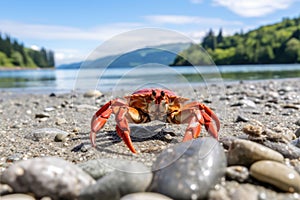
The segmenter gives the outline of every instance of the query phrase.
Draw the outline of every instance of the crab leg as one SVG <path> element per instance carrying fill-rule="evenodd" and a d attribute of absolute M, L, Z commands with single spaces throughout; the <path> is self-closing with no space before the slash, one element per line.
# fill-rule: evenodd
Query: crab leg
<path fill-rule="evenodd" d="M 188 141 L 194 138 L 198 138 L 200 134 L 201 130 L 201 127 L 203 123 L 204 125 L 204 120 L 201 116 L 201 114 L 199 110 L 197 110 L 191 109 L 190 112 L 192 112 L 192 117 L 190 117 L 190 121 L 188 123 L 188 127 L 187 125 L 186 131 L 184 136 L 183 141 Z"/>
<path fill-rule="evenodd" d="M 124 107 L 126 106 L 122 107 L 118 107 L 118 109 L 115 113 L 116 123 L 117 121 L 116 129 L 117 133 L 122 139 L 130 150 L 134 153 L 136 153 L 136 151 L 132 143 L 132 141 L 130 137 L 130 131 L 127 119 L 126 120 L 126 116 L 128 113 L 128 107 Z"/>
<path fill-rule="evenodd" d="M 97 146 L 96 145 L 95 142 L 96 138 L 96 134 L 105 124 L 107 120 L 110 116 L 112 112 L 111 105 L 111 101 L 110 101 L 100 108 L 94 115 L 91 122 L 91 126 L 90 139 L 93 147 Z"/>
<path fill-rule="evenodd" d="M 126 117 L 129 114 L 131 120 L 137 123 L 140 119 L 138 112 L 136 109 L 128 107 L 126 103 L 119 99 L 114 100 L 107 103 L 98 110 L 94 115 L 92 119 L 91 126 L 90 139 L 93 147 L 97 146 L 95 142 L 96 138 L 96 134 L 105 124 L 107 120 L 113 112 L 115 115 L 115 119 L 117 123 L 116 128 L 117 133 L 122 139 L 130 150 L 134 153 L 136 153 L 136 151 L 134 147 L 133 146 L 130 136 L 130 132 L 128 124 L 128 121 Z"/>
<path fill-rule="evenodd" d="M 218 118 L 213 111 L 206 106 L 206 105 L 196 102 L 192 102 L 192 103 L 186 105 L 185 107 L 179 114 L 176 118 L 180 123 L 188 123 L 188 127 L 187 127 L 183 141 L 186 141 L 199 137 L 201 130 L 201 126 L 204 125 L 206 129 L 214 138 L 218 139 L 218 132 L 220 129 L 220 122 Z M 216 127 L 217 128 L 214 127 L 213 122 L 214 120 Z"/>

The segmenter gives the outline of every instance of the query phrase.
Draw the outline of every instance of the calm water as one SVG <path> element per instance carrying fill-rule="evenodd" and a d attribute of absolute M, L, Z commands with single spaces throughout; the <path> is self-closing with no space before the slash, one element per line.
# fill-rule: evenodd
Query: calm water
<path fill-rule="evenodd" d="M 106 91 L 117 88 L 131 87 L 133 86 L 136 88 L 148 86 L 157 86 L 180 85 L 209 82 L 248 80 L 291 78 L 300 77 L 300 64 L 292 64 L 290 65 L 253 65 L 231 66 L 226 66 L 190 67 L 144 66 L 133 68 L 92 69 L 68 70 L 67 69 L 53 70 L 14 70 L 0 71 L 0 90 L 8 90 L 14 92 L 68 92 L 72 90 L 78 90 L 99 89 L 102 91 Z"/>

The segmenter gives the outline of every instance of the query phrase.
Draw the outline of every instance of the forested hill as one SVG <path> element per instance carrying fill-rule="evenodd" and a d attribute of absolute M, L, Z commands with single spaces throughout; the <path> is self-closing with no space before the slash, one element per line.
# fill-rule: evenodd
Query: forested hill
<path fill-rule="evenodd" d="M 55 66 L 54 56 L 54 52 L 50 50 L 46 50 L 45 48 L 41 48 L 39 51 L 24 47 L 23 43 L 18 42 L 16 39 L 12 39 L 9 35 L 4 35 L 0 33 L 0 67 L 20 67 L 37 68 L 35 67 L 44 68 L 50 68 Z"/>
<path fill-rule="evenodd" d="M 261 64 L 300 63 L 300 17 L 292 19 L 285 18 L 279 23 L 263 26 L 246 33 L 237 33 L 232 36 L 223 37 L 221 29 L 217 35 L 211 29 L 203 39 L 201 45 L 208 53 L 217 65 L 251 64 Z M 179 54 L 172 65 L 191 65 L 187 60 L 194 64 L 199 65 L 203 65 L 211 63 L 206 58 L 200 55 L 198 45 L 193 45 Z M 183 59 L 183 57 L 187 59 L 188 60 Z"/>

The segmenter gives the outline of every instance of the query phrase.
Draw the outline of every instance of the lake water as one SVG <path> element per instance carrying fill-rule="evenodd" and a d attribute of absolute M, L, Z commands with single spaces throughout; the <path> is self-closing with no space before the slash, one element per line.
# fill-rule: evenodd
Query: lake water
<path fill-rule="evenodd" d="M 132 68 L 86 69 L 80 69 L 26 70 L 4 70 L 0 71 L 0 90 L 6 90 L 14 92 L 22 92 L 49 93 L 54 92 L 58 93 L 69 92 L 73 90 L 81 90 L 98 89 L 102 91 L 107 91 L 118 88 L 120 89 L 133 86 L 137 88 L 152 86 L 164 87 L 172 85 L 178 85 L 195 84 L 211 82 L 224 82 L 244 80 L 278 79 L 285 78 L 300 78 L 300 64 L 286 64 L 284 65 L 240 65 L 228 66 L 186 67 L 152 66 L 143 66 Z"/>

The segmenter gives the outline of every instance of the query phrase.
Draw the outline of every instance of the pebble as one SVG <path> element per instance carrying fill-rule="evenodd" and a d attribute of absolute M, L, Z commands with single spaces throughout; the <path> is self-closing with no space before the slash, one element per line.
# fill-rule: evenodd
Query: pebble
<path fill-rule="evenodd" d="M 41 158 L 36 158 L 18 162 L 8 168 L 1 176 L 1 182 L 7 184 L 12 187 L 14 192 L 19 193 L 32 193 L 38 198 L 48 196 L 55 200 L 56 199 L 73 199 L 77 198 L 81 190 L 86 187 L 94 183 L 94 179 L 84 172 L 77 166 L 71 163 L 59 158 L 53 157 L 45 157 Z"/>
<path fill-rule="evenodd" d="M 242 99 L 240 102 L 240 103 L 242 106 L 242 107 L 251 109 L 256 108 L 256 106 L 255 102 L 251 101 L 253 100 L 246 99 Z"/>
<path fill-rule="evenodd" d="M 235 121 L 236 122 L 248 122 L 249 120 L 250 119 L 241 115 L 238 115 Z"/>
<path fill-rule="evenodd" d="M 46 107 L 44 110 L 44 112 L 51 112 L 55 110 L 55 108 L 53 107 Z"/>
<path fill-rule="evenodd" d="M 251 141 L 239 139 L 237 139 L 232 142 L 230 147 L 228 151 L 228 157 L 227 155 L 229 165 L 240 165 L 249 166 L 253 163 L 260 160 L 273 160 L 279 162 L 283 162 L 283 156 L 279 153 L 269 148 L 257 143 Z"/>
<path fill-rule="evenodd" d="M 17 153 L 12 155 L 11 155 L 7 157 L 6 162 L 15 162 L 21 160 L 23 157 L 23 155 L 19 153 Z"/>
<path fill-rule="evenodd" d="M 77 164 L 81 169 L 87 173 L 95 179 L 99 179 L 106 175 L 115 171 L 126 169 L 126 167 L 131 165 L 135 165 L 135 167 L 131 169 L 130 167 L 129 170 L 135 170 L 135 168 L 137 168 L 139 173 L 147 173 L 151 172 L 150 169 L 143 164 L 142 163 L 119 159 L 112 159 L 106 158 L 108 159 L 100 159 L 90 160 L 86 162 Z"/>
<path fill-rule="evenodd" d="M 66 122 L 68 121 L 64 118 L 56 118 L 55 124 L 60 126 L 61 125 L 68 123 Z"/>
<path fill-rule="evenodd" d="M 300 148 L 300 137 L 296 139 L 291 141 L 291 144 L 299 148 Z"/>
<path fill-rule="evenodd" d="M 151 186 L 149 187 L 149 191 L 160 193 L 175 199 L 195 199 L 207 197 L 209 190 L 215 186 L 225 174 L 226 168 L 226 158 L 223 147 L 213 138 L 207 137 L 209 138 L 200 138 L 186 142 L 179 143 L 172 147 L 163 151 L 157 158 L 152 167 L 154 173 L 154 177 Z"/>
<path fill-rule="evenodd" d="M 296 137 L 300 137 L 300 128 L 298 128 L 295 133 Z"/>
<path fill-rule="evenodd" d="M 137 193 L 129 194 L 124 196 L 119 200 L 172 200 L 172 199 L 164 195 L 157 193 L 146 192 L 140 192 L 142 193 Z"/>
<path fill-rule="evenodd" d="M 299 126 L 300 126 L 300 119 L 299 119 L 294 123 Z"/>
<path fill-rule="evenodd" d="M 2 196 L 6 194 L 12 193 L 13 191 L 13 190 L 9 185 L 5 184 L 0 184 L 0 196 Z"/>
<path fill-rule="evenodd" d="M 249 177 L 249 171 L 247 167 L 241 166 L 230 166 L 226 168 L 226 177 L 230 179 L 231 180 L 235 180 L 239 182 L 243 182 L 247 180 Z"/>
<path fill-rule="evenodd" d="M 257 190 L 253 187 L 250 185 L 243 185 L 242 187 L 238 187 L 233 190 L 229 195 L 231 200 L 257 200 L 258 195 L 259 195 Z"/>
<path fill-rule="evenodd" d="M 1 200 L 35 200 L 35 198 L 29 195 L 25 194 L 11 194 L 7 195 L 1 196 Z"/>
<path fill-rule="evenodd" d="M 251 176 L 252 176 L 258 180 L 271 184 L 286 192 L 300 192 L 300 175 L 294 170 L 281 163 L 276 162 L 272 161 L 259 161 L 255 163 L 250 167 L 250 172 Z"/>
<path fill-rule="evenodd" d="M 258 126 L 251 125 L 247 125 L 243 127 L 242 131 L 247 134 L 251 136 L 257 137 L 261 136 L 261 135 L 263 131 L 262 127 Z"/>
<path fill-rule="evenodd" d="M 49 118 L 50 116 L 48 113 L 44 112 L 43 113 L 39 113 L 35 114 L 35 118 Z"/>
<path fill-rule="evenodd" d="M 274 142 L 267 140 L 263 142 L 263 146 L 264 145 L 278 152 L 284 156 L 285 158 L 296 159 L 300 158 L 300 148 L 297 147 L 292 144 L 288 143 Z"/>
<path fill-rule="evenodd" d="M 97 98 L 103 95 L 102 94 L 100 91 L 96 90 L 90 90 L 86 92 L 85 92 L 83 96 L 89 98 L 93 98 L 93 97 Z"/>
<path fill-rule="evenodd" d="M 31 132 L 25 136 L 26 139 L 30 139 L 34 141 L 38 141 L 42 139 L 47 138 L 52 139 L 56 141 L 61 141 L 66 138 L 69 134 L 68 132 L 55 128 L 43 128 L 41 129 L 37 129 Z"/>
<path fill-rule="evenodd" d="M 152 171 L 142 164 L 135 161 L 127 161 L 118 159 L 113 161 L 107 162 L 106 169 L 103 169 L 104 173 L 103 174 L 108 173 L 101 178 L 97 180 L 96 184 L 94 184 L 83 189 L 79 197 L 79 200 L 93 199 L 95 200 L 99 199 L 119 200 L 123 196 L 133 193 L 146 191 L 152 179 Z M 98 166 L 103 167 L 100 160 L 93 162 L 89 162 L 89 165 L 86 164 L 84 169 L 87 170 L 96 169 Z M 116 163 L 119 162 L 123 163 L 123 165 L 114 166 L 110 166 L 107 164 Z M 113 171 L 109 173 L 107 168 L 111 168 Z M 95 176 L 96 177 L 102 176 L 101 172 Z M 96 166 L 91 166 L 93 163 Z M 86 167 L 90 166 L 90 168 Z M 95 175 L 95 173 L 92 174 Z"/>

